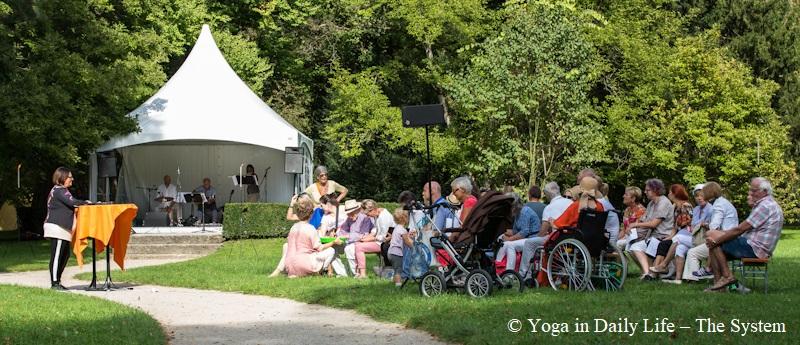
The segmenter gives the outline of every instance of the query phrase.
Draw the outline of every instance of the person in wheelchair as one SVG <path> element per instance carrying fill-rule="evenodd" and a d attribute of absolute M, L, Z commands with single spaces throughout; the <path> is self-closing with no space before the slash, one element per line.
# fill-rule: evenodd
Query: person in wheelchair
<path fill-rule="evenodd" d="M 544 186 L 544 192 L 549 202 L 543 211 L 543 216 L 541 220 L 541 227 L 539 232 L 536 236 L 526 239 L 523 246 L 523 250 L 519 273 L 523 278 L 527 278 L 530 266 L 530 262 L 534 256 L 536 249 L 544 244 L 551 231 L 553 222 L 561 216 L 572 203 L 572 200 L 562 196 L 560 188 L 557 182 L 551 181 Z"/>
<path fill-rule="evenodd" d="M 506 270 L 515 270 L 517 253 L 518 251 L 522 251 L 526 239 L 536 236 L 539 232 L 541 226 L 541 222 L 535 211 L 531 208 L 523 204 L 521 198 L 514 192 L 505 194 L 513 198 L 512 207 L 513 228 L 506 231 L 499 239 L 503 241 L 502 246 L 499 250 L 496 257 L 497 263 L 501 262 L 504 258 L 507 259 L 505 266 Z"/>
<path fill-rule="evenodd" d="M 710 230 L 706 232 L 706 245 L 709 249 L 709 260 L 714 276 L 714 284 L 704 291 L 721 291 L 731 285 L 737 284 L 737 280 L 733 275 L 727 263 L 728 258 L 769 258 L 772 254 L 780 237 L 784 219 L 781 207 L 772 197 L 772 185 L 766 178 L 757 177 L 751 180 L 747 198 L 753 203 L 753 208 L 748 218 L 737 226 L 726 231 L 716 230 Z"/>
<path fill-rule="evenodd" d="M 604 212 L 604 205 L 598 200 L 604 197 L 599 190 L 599 182 L 596 178 L 589 176 L 585 176 L 580 181 L 578 187 L 572 189 L 572 195 L 576 198 L 559 218 L 553 222 L 553 226 L 557 229 L 568 228 L 577 228 L 580 211 L 584 209 L 594 210 L 600 212 Z"/>

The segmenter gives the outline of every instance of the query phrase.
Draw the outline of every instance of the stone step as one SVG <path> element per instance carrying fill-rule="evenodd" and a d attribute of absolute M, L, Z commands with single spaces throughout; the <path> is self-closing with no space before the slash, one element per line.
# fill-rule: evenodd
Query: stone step
<path fill-rule="evenodd" d="M 126 255 L 139 254 L 171 254 L 194 255 L 206 255 L 211 253 L 218 249 L 221 245 L 220 243 L 183 244 L 171 244 L 128 244 Z"/>
<path fill-rule="evenodd" d="M 130 239 L 129 245 L 135 244 L 139 245 L 140 244 L 218 244 L 223 242 L 224 238 L 219 233 L 211 234 L 198 233 L 196 234 L 133 234 Z"/>
<path fill-rule="evenodd" d="M 126 260 L 152 260 L 175 259 L 194 259 L 199 258 L 205 255 L 183 254 L 136 254 L 126 253 Z"/>

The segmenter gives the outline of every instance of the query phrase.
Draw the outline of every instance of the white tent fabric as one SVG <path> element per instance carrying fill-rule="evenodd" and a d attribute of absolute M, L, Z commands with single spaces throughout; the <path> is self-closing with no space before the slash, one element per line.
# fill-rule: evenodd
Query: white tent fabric
<path fill-rule="evenodd" d="M 311 182 L 313 142 L 288 123 L 259 98 L 234 72 L 218 48 L 207 25 L 203 25 L 198 40 L 183 64 L 162 88 L 128 116 L 137 117 L 140 132 L 113 138 L 97 149 L 97 153 L 114 151 L 122 157 L 118 183 L 116 201 L 137 203 L 141 215 L 150 208 L 146 193 L 141 188 L 161 184 L 163 176 L 169 174 L 177 182 L 177 169 L 181 170 L 181 191 L 189 192 L 200 184 L 203 177 L 210 177 L 218 193 L 218 207 L 225 203 L 233 186 L 229 176 L 238 174 L 240 165 L 253 164 L 260 179 L 266 168 L 270 167 L 268 180 L 262 186 L 261 201 L 286 202 L 294 189 L 294 176 L 284 173 L 284 148 L 301 146 L 305 149 L 304 172 L 298 179 L 297 185 L 301 188 Z M 97 156 L 92 154 L 90 197 L 97 201 L 98 183 L 104 184 L 98 177 Z M 241 200 L 237 187 L 233 201 Z"/>

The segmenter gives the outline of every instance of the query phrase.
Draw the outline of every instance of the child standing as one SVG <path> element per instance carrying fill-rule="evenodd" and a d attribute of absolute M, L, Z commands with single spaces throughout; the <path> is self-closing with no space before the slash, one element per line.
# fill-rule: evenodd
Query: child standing
<path fill-rule="evenodd" d="M 390 246 L 388 250 L 388 255 L 394 271 L 394 284 L 399 287 L 402 283 L 401 278 L 401 274 L 403 267 L 403 247 L 408 246 L 409 247 L 413 245 L 413 241 L 407 229 L 408 225 L 408 212 L 398 207 L 393 213 L 394 220 L 396 224 L 391 237 Z"/>

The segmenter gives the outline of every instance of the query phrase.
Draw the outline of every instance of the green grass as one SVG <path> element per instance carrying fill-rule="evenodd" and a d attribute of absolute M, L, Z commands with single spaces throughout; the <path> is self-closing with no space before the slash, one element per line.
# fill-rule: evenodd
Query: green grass
<path fill-rule="evenodd" d="M 50 255 L 50 245 L 49 241 L 42 240 L 40 241 L 0 241 L 0 272 L 17 272 L 37 270 L 48 270 Z M 88 264 L 91 265 L 91 245 L 83 251 L 84 259 L 84 265 Z M 69 266 L 77 265 L 77 262 L 72 252 L 70 252 Z M 98 260 L 105 258 L 105 252 L 97 255 Z"/>
<path fill-rule="evenodd" d="M 0 285 L 0 344 L 7 344 L 166 344 L 166 336 L 159 323 L 142 311 L 98 298 L 83 296 L 77 294 L 58 292 L 50 290 L 6 285 Z"/>
<path fill-rule="evenodd" d="M 226 242 L 223 248 L 210 256 L 191 261 L 160 266 L 133 269 L 116 275 L 115 280 L 142 283 L 239 292 L 289 298 L 300 301 L 354 310 L 380 320 L 394 322 L 427 331 L 445 340 L 470 344 L 505 343 L 526 343 L 552 341 L 571 343 L 668 343 L 684 344 L 707 343 L 749 343 L 796 344 L 800 281 L 796 273 L 800 263 L 800 230 L 785 230 L 770 266 L 770 294 L 755 292 L 747 295 L 703 293 L 704 285 L 696 284 L 676 286 L 637 281 L 638 272 L 631 272 L 624 291 L 615 293 L 597 292 L 557 292 L 545 288 L 527 291 L 523 294 L 499 294 L 480 301 L 455 292 L 432 300 L 420 297 L 416 283 L 399 290 L 386 281 L 375 279 L 363 280 L 316 277 L 297 279 L 265 278 L 279 260 L 281 239 Z M 645 319 L 666 318 L 683 326 L 694 326 L 695 318 L 710 318 L 727 324 L 735 318 L 745 321 L 784 322 L 786 334 L 749 334 L 744 337 L 729 332 L 713 334 L 680 329 L 672 333 L 641 333 L 642 328 L 633 336 L 617 333 L 562 333 L 556 337 L 546 334 L 530 332 L 530 327 L 526 325 L 525 332 L 511 333 L 507 331 L 507 322 L 513 318 L 524 320 L 540 318 L 550 322 L 567 322 L 572 331 L 576 318 L 594 325 L 593 319 L 602 318 L 612 321 L 626 317 L 633 322 Z"/>

